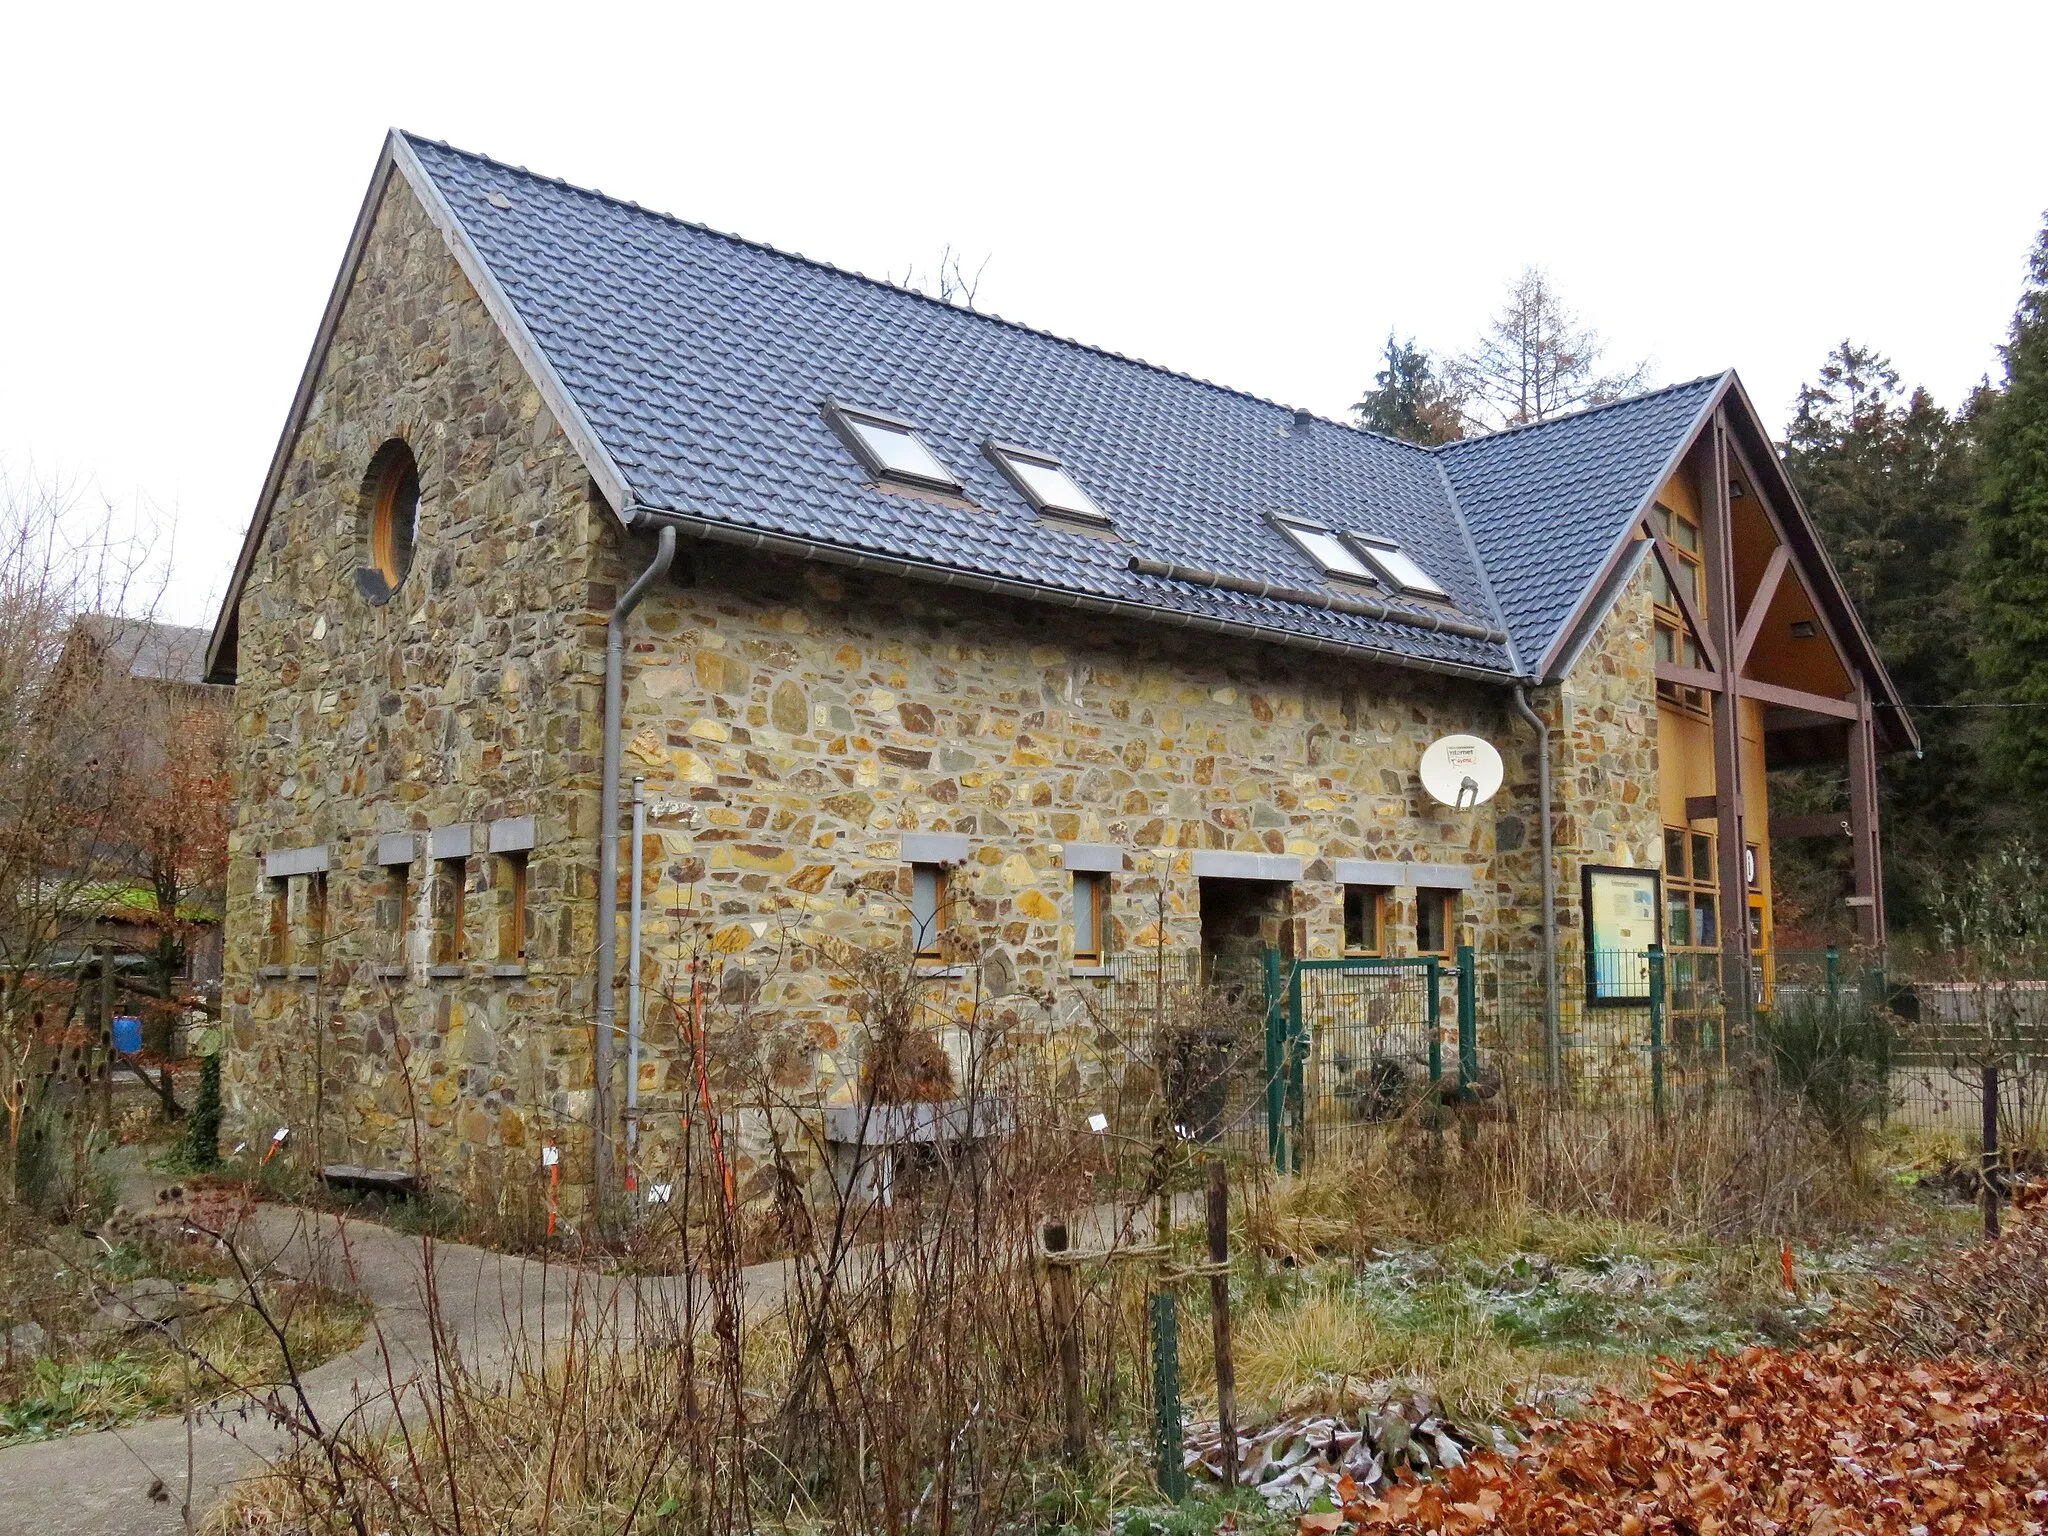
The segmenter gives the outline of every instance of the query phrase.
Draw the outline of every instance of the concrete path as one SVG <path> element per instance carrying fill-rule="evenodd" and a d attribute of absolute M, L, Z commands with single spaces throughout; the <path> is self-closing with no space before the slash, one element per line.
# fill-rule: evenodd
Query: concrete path
<path fill-rule="evenodd" d="M 440 1317 L 471 1368 L 484 1376 L 504 1372 L 518 1349 L 560 1337 L 576 1316 L 608 1308 L 628 1333 L 639 1307 L 671 1306 L 681 1298 L 680 1281 L 602 1278 L 568 1264 L 521 1258 L 400 1234 L 375 1224 L 280 1207 L 260 1207 L 239 1237 L 248 1257 L 360 1297 L 375 1309 L 376 1317 L 359 1348 L 307 1373 L 303 1383 L 313 1413 L 328 1426 L 350 1413 L 389 1407 L 393 1382 L 400 1388 L 432 1369 L 431 1334 L 425 1284 L 429 1252 Z M 287 1439 L 260 1411 L 226 1413 L 157 1420 L 0 1449 L 0 1536 L 179 1536 L 200 1518 L 235 1480 L 258 1473 Z M 1150 1241 L 1149 1212 L 1130 1217 L 1098 1207 L 1076 1223 L 1075 1247 L 1105 1247 L 1121 1226 L 1123 1243 Z M 786 1293 L 788 1269 L 779 1261 L 743 1271 L 748 1306 L 769 1305 Z M 1200 1195 L 1179 1198 L 1175 1221 L 1199 1219 Z"/>

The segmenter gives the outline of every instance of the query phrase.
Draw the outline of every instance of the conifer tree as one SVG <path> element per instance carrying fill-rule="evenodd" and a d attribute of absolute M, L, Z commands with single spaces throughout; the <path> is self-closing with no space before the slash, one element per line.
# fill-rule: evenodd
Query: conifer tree
<path fill-rule="evenodd" d="M 1463 398 L 1442 379 L 1436 361 L 1411 338 L 1403 342 L 1390 329 L 1383 352 L 1384 366 L 1375 376 L 1375 387 L 1352 407 L 1359 426 L 1422 445 L 1435 445 L 1463 437 Z"/>
<path fill-rule="evenodd" d="M 1985 410 L 1982 494 L 1978 510 L 1976 557 L 1981 669 L 1989 697 L 2004 705 L 2048 704 L 2048 223 L 2030 254 L 2028 275 L 2003 354 L 2006 387 Z M 1998 778 L 2038 832 L 2048 832 L 2048 708 L 2006 707 L 1992 711 Z"/>
<path fill-rule="evenodd" d="M 1873 349 L 1845 341 L 1831 351 L 1814 382 L 1802 387 L 1786 443 L 1787 468 L 1901 696 L 1910 705 L 1953 704 L 1974 686 L 1966 635 L 1972 618 L 1966 554 L 1976 466 L 1973 422 L 1968 411 L 1953 417 L 1922 388 L 1905 389 L 1890 361 Z M 1895 927 L 1916 926 L 1927 917 L 1919 901 L 1931 878 L 1949 870 L 1981 831 L 1983 805 L 1978 716 L 1963 710 L 1923 709 L 1914 713 L 1925 756 L 1887 760 L 1881 774 L 1888 908 Z M 1847 808 L 1845 801 L 1799 807 L 1817 810 Z M 1847 849 L 1833 849 L 1835 861 L 1846 864 Z"/>

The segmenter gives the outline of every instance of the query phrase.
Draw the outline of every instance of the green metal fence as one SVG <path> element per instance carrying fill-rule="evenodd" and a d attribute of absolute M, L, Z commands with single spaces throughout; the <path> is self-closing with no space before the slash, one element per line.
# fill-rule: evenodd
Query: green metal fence
<path fill-rule="evenodd" d="M 1081 1080 L 1122 1134 L 1230 1143 L 1289 1169 L 1402 1119 L 1418 1106 L 1480 1102 L 1511 1115 L 1524 1100 L 1659 1121 L 1710 1104 L 1716 1094 L 1774 1080 L 1773 1019 L 1816 999 L 1883 1022 L 1884 1049 L 1871 1060 L 1887 1085 L 1886 1115 L 1914 1127 L 1973 1137 L 1981 1121 L 1982 1066 L 1999 1065 L 2002 1139 L 2009 1146 L 2048 1147 L 2048 979 L 1908 979 L 1836 951 L 1780 952 L 1738 972 L 1712 952 L 1559 953 L 1553 1006 L 1540 953 L 1461 949 L 1452 957 L 1310 959 L 1291 963 L 1269 950 L 1261 979 L 1209 981 L 1194 953 L 1145 952 L 1121 957 L 1092 984 L 1093 1046 Z"/>

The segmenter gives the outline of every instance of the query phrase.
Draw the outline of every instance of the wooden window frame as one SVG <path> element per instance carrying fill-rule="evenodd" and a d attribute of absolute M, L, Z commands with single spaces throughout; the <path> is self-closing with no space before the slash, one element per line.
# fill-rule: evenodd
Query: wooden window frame
<path fill-rule="evenodd" d="M 278 967 L 288 966 L 292 960 L 292 941 L 290 899 L 291 876 L 265 876 L 266 923 L 264 965 Z"/>
<path fill-rule="evenodd" d="M 1715 953 L 1720 950 L 1724 931 L 1719 889 L 1717 833 L 1666 824 L 1664 828 L 1665 866 L 1662 872 L 1662 911 L 1660 922 L 1667 949 L 1675 953 Z M 1700 943 L 1698 918 L 1701 898 L 1709 902 L 1714 916 L 1715 943 Z M 1670 916 L 1673 901 L 1683 898 L 1686 942 L 1677 942 Z M 1703 844 L 1707 875 L 1699 876 L 1700 851 L 1695 844 Z M 1674 867 L 1672 856 L 1674 837 L 1683 856 Z"/>
<path fill-rule="evenodd" d="M 406 580 L 416 558 L 422 486 L 418 462 L 409 444 L 397 437 L 380 445 L 366 475 L 363 492 L 366 511 L 362 532 L 362 564 L 358 574 L 359 589 L 374 603 L 386 602 Z"/>
<path fill-rule="evenodd" d="M 461 965 L 467 958 L 466 914 L 469 861 L 467 857 L 449 857 L 433 860 L 433 963 L 437 965 Z"/>
<path fill-rule="evenodd" d="M 412 872 L 410 863 L 395 863 L 384 866 L 384 900 L 388 914 L 384 923 L 385 931 L 393 936 L 397 963 L 403 964 L 406 959 L 406 942 L 411 928 Z"/>
<path fill-rule="evenodd" d="M 526 962 L 530 927 L 528 904 L 530 882 L 529 856 L 527 850 L 509 850 L 494 855 L 498 903 L 498 963 L 523 966 Z"/>
<path fill-rule="evenodd" d="M 307 963 L 317 965 L 321 963 L 327 936 L 329 891 L 327 874 L 323 871 L 313 871 L 301 877 L 305 881 L 303 914 L 305 944 L 294 947 L 303 949 Z"/>
<path fill-rule="evenodd" d="M 1387 921 L 1388 887 L 1358 884 L 1348 884 L 1343 887 L 1343 896 L 1340 904 L 1341 948 L 1345 956 L 1378 957 L 1384 955 Z M 1369 921 L 1372 942 L 1364 947 L 1353 943 L 1352 905 L 1354 901 L 1360 902 Z"/>
<path fill-rule="evenodd" d="M 913 955 L 919 959 L 943 959 L 943 940 L 948 927 L 947 914 L 951 866 L 935 862 L 912 862 L 911 867 L 911 936 Z M 932 902 L 929 917 L 920 912 L 919 880 L 926 877 L 932 881 Z"/>
<path fill-rule="evenodd" d="M 1106 872 L 1078 870 L 1071 873 L 1073 959 L 1076 964 L 1100 965 L 1107 952 L 1109 877 Z"/>
<path fill-rule="evenodd" d="M 1417 887 L 1414 928 L 1417 954 L 1421 956 L 1433 955 L 1448 959 L 1455 955 L 1458 899 L 1456 889 L 1433 887 Z M 1424 939 L 1424 913 L 1433 904 L 1441 904 L 1442 947 L 1429 947 Z"/>

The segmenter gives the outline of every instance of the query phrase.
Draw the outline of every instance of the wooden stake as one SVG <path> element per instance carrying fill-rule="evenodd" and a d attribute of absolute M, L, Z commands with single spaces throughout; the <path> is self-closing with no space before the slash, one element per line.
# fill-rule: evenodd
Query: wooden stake
<path fill-rule="evenodd" d="M 1078 1310 L 1073 1266 L 1057 1260 L 1049 1265 L 1049 1280 L 1061 1383 L 1064 1426 L 1063 1452 L 1070 1461 L 1078 1465 L 1086 1455 L 1086 1426 L 1083 1402 Z M 1067 1224 L 1055 1221 L 1044 1224 L 1043 1239 L 1047 1255 L 1062 1255 L 1070 1248 Z"/>
<path fill-rule="evenodd" d="M 1995 1178 L 1998 1169 L 1999 1069 L 1995 1064 L 1982 1067 L 1982 1155 L 1981 1162 L 1983 1225 L 1985 1238 L 1994 1240 L 2000 1236 L 1999 1200 Z"/>
<path fill-rule="evenodd" d="M 1207 1216 L 1208 1255 L 1213 1271 L 1209 1277 L 1214 1357 L 1218 1399 L 1218 1419 L 1225 1487 L 1236 1488 L 1238 1479 L 1234 1379 L 1231 1331 L 1229 1276 L 1225 1267 L 1229 1261 L 1229 1190 L 1227 1166 L 1221 1158 L 1214 1158 L 1208 1163 Z"/>

